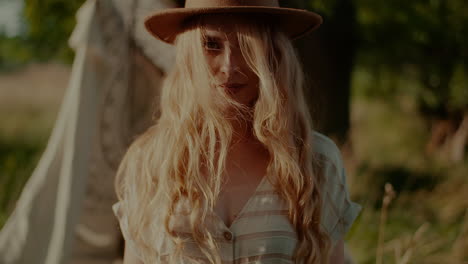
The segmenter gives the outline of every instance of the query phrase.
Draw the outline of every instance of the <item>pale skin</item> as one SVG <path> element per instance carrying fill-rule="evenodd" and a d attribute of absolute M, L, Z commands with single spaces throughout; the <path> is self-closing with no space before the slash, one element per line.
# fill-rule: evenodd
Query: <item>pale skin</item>
<path fill-rule="evenodd" d="M 268 161 L 268 153 L 254 137 L 250 126 L 237 122 L 232 124 L 236 132 L 233 136 L 233 145 L 228 154 L 225 174 L 227 181 L 220 194 L 218 203 L 215 207 L 215 213 L 224 221 L 225 225 L 229 227 L 250 196 L 255 190 L 265 172 Z M 233 24 L 245 22 L 236 17 L 216 16 L 211 16 L 207 21 L 205 33 L 207 38 L 204 44 L 206 58 L 219 86 L 215 88 L 224 89 L 223 84 L 239 84 L 243 86 L 231 96 L 239 103 L 250 105 L 258 98 L 258 78 L 248 66 L 240 51 Z M 330 264 L 344 264 L 344 243 L 342 239 L 337 242 L 330 255 Z M 124 264 L 143 264 L 127 245 L 124 254 Z M 249 171 L 248 177 L 245 171 Z M 237 175 L 231 178 L 230 175 Z"/>

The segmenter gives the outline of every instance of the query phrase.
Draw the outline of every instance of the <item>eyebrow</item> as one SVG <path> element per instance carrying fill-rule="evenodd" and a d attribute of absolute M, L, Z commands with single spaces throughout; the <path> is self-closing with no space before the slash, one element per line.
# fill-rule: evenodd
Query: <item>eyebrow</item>
<path fill-rule="evenodd" d="M 203 36 L 208 39 L 208 38 L 210 39 L 214 39 L 221 40 L 223 37 L 221 32 L 216 31 L 212 31 L 204 30 Z"/>
<path fill-rule="evenodd" d="M 219 41 L 223 40 L 222 39 L 221 37 L 214 35 L 205 34 L 203 37 L 204 40 Z"/>
<path fill-rule="evenodd" d="M 204 29 L 203 32 L 203 40 L 205 41 L 209 40 L 214 41 L 224 41 L 225 39 L 229 39 L 229 35 L 234 34 L 236 33 L 233 31 L 229 33 L 226 33 L 222 31 L 209 29 Z M 236 43 L 235 46 L 239 46 L 239 45 L 236 40 L 237 45 Z"/>
<path fill-rule="evenodd" d="M 211 33 L 217 35 L 224 35 L 222 34 L 229 35 L 236 34 L 236 33 L 235 29 L 231 29 L 230 31 L 227 31 L 225 27 L 224 29 L 222 26 L 215 27 L 217 26 L 213 26 L 209 27 L 203 27 L 203 31 L 206 33 Z"/>

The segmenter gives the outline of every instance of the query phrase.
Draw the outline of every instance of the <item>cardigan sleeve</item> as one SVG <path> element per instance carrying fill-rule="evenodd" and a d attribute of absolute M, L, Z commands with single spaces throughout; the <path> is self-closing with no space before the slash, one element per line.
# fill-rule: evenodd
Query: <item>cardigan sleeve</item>
<path fill-rule="evenodd" d="M 330 236 L 332 241 L 332 246 L 334 246 L 338 240 L 342 239 L 349 230 L 362 209 L 361 205 L 355 202 L 351 201 L 346 178 L 346 172 L 342 161 L 341 154 L 337 146 L 333 142 L 331 154 L 325 163 L 324 170 L 324 175 L 325 179 L 324 188 L 322 195 L 323 199 L 322 204 L 322 218 L 321 216 L 322 225 Z"/>

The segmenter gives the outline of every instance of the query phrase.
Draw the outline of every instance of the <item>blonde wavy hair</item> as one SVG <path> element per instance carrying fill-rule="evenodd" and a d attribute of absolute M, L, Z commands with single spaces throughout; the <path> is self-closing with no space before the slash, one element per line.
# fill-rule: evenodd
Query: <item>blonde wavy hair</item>
<path fill-rule="evenodd" d="M 163 83 L 160 101 L 160 115 L 153 125 L 133 142 L 124 156 L 117 172 L 115 186 L 117 195 L 128 218 L 128 233 L 132 238 L 144 263 L 158 263 L 160 254 L 153 243 L 165 231 L 173 241 L 176 249 L 169 259 L 169 263 L 200 263 L 195 259 L 182 255 L 185 239 L 179 236 L 170 226 L 177 202 L 183 198 L 190 202 L 189 220 L 193 238 L 210 263 L 217 264 L 221 262 L 217 241 L 205 224 L 208 213 L 213 210 L 222 185 L 225 161 L 234 131 L 230 119 L 234 118 L 251 124 L 254 135 L 268 150 L 270 157 L 266 177 L 270 178 L 279 194 L 289 205 L 289 218 L 297 233 L 298 242 L 293 259 L 295 263 L 327 263 L 330 250 L 330 237 L 320 226 L 322 205 L 321 188 L 324 180 L 312 148 L 312 121 L 304 96 L 305 82 L 301 64 L 290 40 L 286 35 L 265 23 L 252 22 L 235 25 L 242 54 L 251 69 L 259 78 L 259 96 L 253 106 L 239 104 L 221 89 L 215 89 L 212 83 L 214 79 L 204 54 L 204 22 L 201 18 L 194 21 L 191 28 L 176 38 L 176 64 Z"/>

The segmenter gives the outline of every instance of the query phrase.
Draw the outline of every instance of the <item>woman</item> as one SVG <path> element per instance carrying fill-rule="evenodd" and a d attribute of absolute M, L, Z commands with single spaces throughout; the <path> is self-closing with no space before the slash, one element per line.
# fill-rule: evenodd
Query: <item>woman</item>
<path fill-rule="evenodd" d="M 165 80 L 161 97 L 161 115 L 152 127 L 135 140 L 122 160 L 117 174 L 116 189 L 120 201 L 113 206 L 126 242 L 124 263 L 249 263 L 343 263 L 343 237 L 360 211 L 361 206 L 350 201 L 346 185 L 345 173 L 338 147 L 329 138 L 313 130 L 308 108 L 304 96 L 304 76 L 291 40 L 317 29 L 322 20 L 317 14 L 303 10 L 281 8 L 275 0 L 191 0 L 182 8 L 155 13 L 147 19 L 145 25 L 154 36 L 175 45 L 177 56 L 175 66 Z"/>

